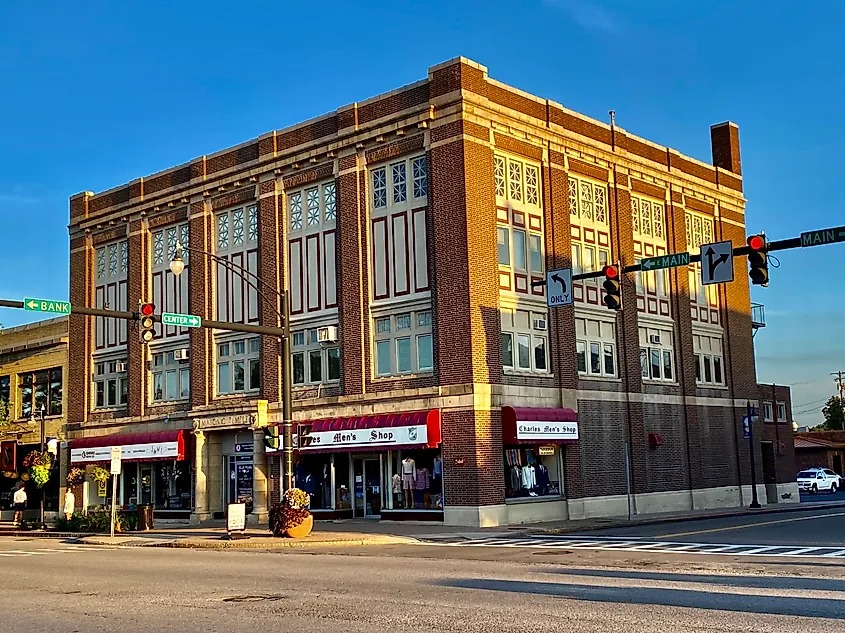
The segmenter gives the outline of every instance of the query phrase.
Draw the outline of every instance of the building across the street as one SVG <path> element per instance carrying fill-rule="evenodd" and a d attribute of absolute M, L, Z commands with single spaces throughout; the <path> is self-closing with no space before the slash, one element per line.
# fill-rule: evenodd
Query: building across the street
<path fill-rule="evenodd" d="M 797 470 L 804 470 L 810 468 L 817 468 L 830 469 L 840 475 L 845 476 L 845 431 L 809 431 L 795 434 L 795 458 Z"/>
<path fill-rule="evenodd" d="M 60 317 L 0 330 L 0 434 L 0 515 L 4 520 L 12 518 L 12 494 L 19 482 L 24 481 L 28 499 L 28 517 L 37 517 L 42 493 L 44 497 L 46 512 L 53 513 L 58 510 L 59 494 L 65 473 L 59 449 L 63 436 L 67 405 L 67 392 L 64 387 L 67 376 L 68 360 L 68 317 Z M 40 452 L 42 416 L 44 427 L 45 450 L 54 456 L 50 480 L 40 490 L 31 478 L 29 469 L 24 463 L 28 455 L 34 451 Z"/>
<path fill-rule="evenodd" d="M 758 384 L 760 405 L 758 409 L 762 432 L 760 442 L 762 477 L 766 487 L 766 499 L 768 503 L 793 500 L 798 492 L 785 485 L 795 482 L 797 471 L 796 463 L 797 447 L 793 440 L 795 427 L 792 411 L 791 387 L 782 385 Z"/>
<path fill-rule="evenodd" d="M 317 517 L 372 517 L 442 521 L 448 524 L 491 525 L 627 514 L 685 510 L 734 506 L 750 501 L 749 449 L 741 427 L 747 400 L 758 403 L 746 259 L 726 263 L 734 282 L 704 286 L 700 264 L 667 256 L 668 268 L 622 276 L 622 311 L 604 308 L 601 281 L 550 276 L 551 292 L 572 296 L 575 305 L 547 308 L 546 273 L 563 269 L 585 272 L 675 253 L 699 253 L 702 244 L 746 241 L 738 126 L 728 122 L 711 127 L 712 165 L 493 80 L 479 63 L 459 58 L 430 68 L 424 80 L 101 193 L 83 192 L 70 198 L 70 294 L 73 304 L 135 311 L 142 300 L 155 303 L 158 310 L 222 321 L 278 327 L 281 291 L 290 293 L 292 362 L 283 368 L 278 338 L 222 330 L 160 325 L 151 344 L 141 344 L 134 323 L 70 315 L 70 461 L 89 470 L 120 445 L 127 465 L 119 490 L 120 504 L 153 504 L 159 517 L 221 518 L 228 503 L 243 500 L 260 520 L 281 489 L 280 455 L 265 452 L 261 426 L 281 424 L 281 373 L 291 371 L 295 422 L 312 424 L 312 443 L 297 454 L 296 482 L 310 494 Z M 797 501 L 796 484 L 777 477 L 771 501 Z M 762 464 L 757 469 L 760 499 L 767 500 Z M 754 430 L 759 444 L 763 421 Z"/>

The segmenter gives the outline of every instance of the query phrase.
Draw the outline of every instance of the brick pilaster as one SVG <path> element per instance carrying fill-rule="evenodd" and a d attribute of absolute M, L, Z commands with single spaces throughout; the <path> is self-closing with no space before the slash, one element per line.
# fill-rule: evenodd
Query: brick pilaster
<path fill-rule="evenodd" d="M 211 356 L 211 330 L 207 328 L 191 328 L 190 333 L 191 354 L 190 358 L 191 380 L 191 406 L 203 406 L 209 404 L 213 394 L 212 376 L 213 360 Z M 211 268 L 207 257 L 192 252 L 188 267 L 189 281 L 189 313 L 209 319 L 213 317 L 211 309 L 214 299 L 211 280 Z M 190 205 L 189 220 L 190 244 L 192 248 L 211 252 L 212 217 L 210 213 L 210 204 L 201 200 Z"/>
<path fill-rule="evenodd" d="M 263 283 L 258 284 L 264 296 L 259 293 L 259 316 L 261 325 L 278 327 L 282 322 L 279 316 L 283 306 L 278 297 L 278 289 L 282 287 L 280 282 L 284 277 L 284 258 L 282 249 L 286 246 L 285 226 L 282 212 L 283 196 L 278 194 L 276 179 L 262 181 L 258 186 L 259 194 L 259 276 Z M 270 336 L 261 336 L 261 392 L 262 398 L 272 402 L 279 402 L 281 394 L 281 346 L 278 338 Z"/>
<path fill-rule="evenodd" d="M 73 313 L 69 316 L 68 365 L 68 374 L 64 382 L 68 393 L 75 396 L 67 398 L 66 420 L 71 424 L 85 424 L 91 407 L 90 389 L 92 369 L 91 356 L 93 349 L 93 335 L 94 319 Z M 90 238 L 81 234 L 70 239 L 70 256 L 69 269 L 70 275 L 69 298 L 73 305 L 93 307 L 93 279 L 94 253 Z"/>
<path fill-rule="evenodd" d="M 127 311 L 136 312 L 140 301 L 152 300 L 150 284 L 149 250 L 149 232 L 144 221 L 138 220 L 130 223 L 128 242 L 127 303 Z M 128 403 L 128 415 L 133 416 L 144 416 L 147 404 L 147 385 L 148 373 L 146 365 L 148 348 L 139 341 L 137 323 L 129 322 L 127 326 L 127 357 L 129 386 Z M 157 311 L 161 313 L 161 306 L 157 306 Z"/>

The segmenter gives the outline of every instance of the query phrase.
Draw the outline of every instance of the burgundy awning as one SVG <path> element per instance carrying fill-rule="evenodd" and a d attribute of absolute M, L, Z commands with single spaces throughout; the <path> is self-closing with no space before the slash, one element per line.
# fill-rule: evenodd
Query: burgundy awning
<path fill-rule="evenodd" d="M 579 438 L 577 418 L 577 413 L 571 409 L 563 408 L 526 408 L 506 406 L 502 408 L 503 443 L 507 445 L 520 444 L 560 444 L 577 442 Z"/>
<path fill-rule="evenodd" d="M 425 411 L 370 415 L 340 418 L 312 419 L 311 445 L 300 450 L 310 452 L 329 452 L 392 449 L 420 449 L 437 447 L 441 442 L 441 430 L 440 411 L 436 409 Z"/>
<path fill-rule="evenodd" d="M 71 457 L 71 463 L 88 463 L 110 461 L 110 448 L 118 446 L 123 448 L 122 461 L 133 462 L 171 460 L 184 460 L 186 456 L 186 442 L 189 436 L 184 430 L 169 430 L 146 433 L 124 434 L 117 434 L 77 439 L 70 441 Z"/>

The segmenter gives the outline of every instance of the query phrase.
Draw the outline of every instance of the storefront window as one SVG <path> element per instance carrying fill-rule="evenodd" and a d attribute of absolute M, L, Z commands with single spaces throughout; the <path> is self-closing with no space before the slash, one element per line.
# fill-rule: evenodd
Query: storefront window
<path fill-rule="evenodd" d="M 504 454 L 504 463 L 506 498 L 510 499 L 521 498 L 529 499 L 543 497 L 562 496 L 562 460 L 560 447 L 556 445 L 548 446 L 512 447 L 505 447 Z"/>
<path fill-rule="evenodd" d="M 442 463 L 439 449 L 422 449 L 419 450 L 392 451 L 391 477 L 389 482 L 385 482 L 385 488 L 389 491 L 392 510 L 443 510 L 442 483 Z"/>
<path fill-rule="evenodd" d="M 156 476 L 155 489 L 155 508 L 171 510 L 191 510 L 191 472 L 188 464 L 183 461 L 174 461 L 172 462 L 160 462 L 155 465 Z"/>
<path fill-rule="evenodd" d="M 312 510 L 327 510 L 332 509 L 333 484 L 332 477 L 332 455 L 323 454 L 301 455 L 294 468 L 295 486 L 310 494 Z M 340 474 L 344 480 L 348 479 L 348 475 L 345 471 Z M 343 466 L 348 469 L 348 464 Z"/>

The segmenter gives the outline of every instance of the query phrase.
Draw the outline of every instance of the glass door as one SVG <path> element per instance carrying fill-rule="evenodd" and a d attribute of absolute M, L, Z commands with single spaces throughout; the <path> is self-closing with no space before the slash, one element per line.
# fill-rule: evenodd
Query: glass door
<path fill-rule="evenodd" d="M 153 501 L 153 470 L 152 465 L 146 464 L 141 464 L 139 467 L 139 505 L 152 505 Z"/>
<path fill-rule="evenodd" d="M 249 514 L 253 511 L 253 459 L 251 455 L 245 456 L 228 456 L 227 480 L 228 484 L 226 492 L 225 504 L 234 503 L 244 503 L 246 506 L 246 513 Z"/>
<path fill-rule="evenodd" d="M 361 458 L 353 460 L 354 494 L 354 516 L 358 517 L 373 518 L 380 516 L 381 512 L 381 491 L 380 460 L 376 458 Z"/>

